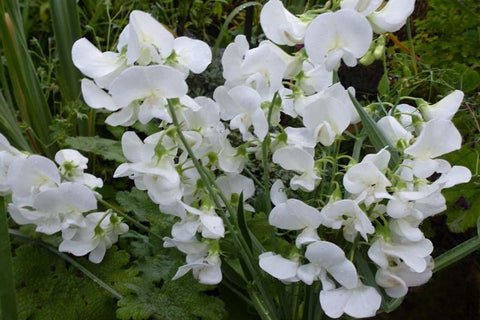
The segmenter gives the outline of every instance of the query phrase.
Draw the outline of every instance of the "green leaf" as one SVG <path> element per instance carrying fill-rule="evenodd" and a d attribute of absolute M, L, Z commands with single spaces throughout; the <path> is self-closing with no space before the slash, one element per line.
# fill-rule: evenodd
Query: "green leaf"
<path fill-rule="evenodd" d="M 26 244 L 17 248 L 14 256 L 15 280 L 17 289 L 19 309 L 19 319 L 40 320 L 80 320 L 87 319 L 106 320 L 115 319 L 115 307 L 114 299 L 94 282 L 62 259 L 45 249 L 31 244 Z M 129 262 L 128 252 L 116 250 L 114 246 L 109 250 L 101 264 L 95 265 L 82 258 L 78 259 L 87 268 L 119 292 L 123 293 L 127 291 L 126 283 L 131 282 L 137 273 L 135 269 L 125 267 Z"/>
<path fill-rule="evenodd" d="M 74 149 L 81 150 L 79 151 L 89 152 L 99 156 L 106 160 L 112 160 L 118 162 L 125 162 L 127 161 L 123 155 L 121 144 L 119 141 L 96 137 L 66 137 L 65 144 Z"/>
<path fill-rule="evenodd" d="M 117 192 L 116 196 L 116 200 L 122 207 L 126 212 L 132 212 L 135 214 L 139 221 L 153 223 L 160 220 L 166 216 L 161 214 L 158 206 L 150 200 L 146 192 L 139 190 L 136 188 L 132 188 L 131 192 L 125 191 Z"/>
<path fill-rule="evenodd" d="M 384 73 L 378 85 L 378 92 L 380 97 L 382 97 L 388 95 L 389 91 L 389 85 L 388 74 L 386 73 Z"/>

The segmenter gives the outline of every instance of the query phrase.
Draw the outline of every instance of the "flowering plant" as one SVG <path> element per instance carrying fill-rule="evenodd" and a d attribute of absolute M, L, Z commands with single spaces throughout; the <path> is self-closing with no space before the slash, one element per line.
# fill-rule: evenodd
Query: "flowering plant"
<path fill-rule="evenodd" d="M 105 122 L 111 126 L 131 127 L 137 123 L 152 123 L 159 129 L 151 135 L 143 136 L 134 131 L 126 131 L 120 140 L 126 161 L 115 170 L 114 178 L 127 177 L 159 207 L 159 213 L 176 217 L 170 233 L 163 238 L 163 247 L 174 248 L 185 254 L 185 262 L 172 278 L 177 279 L 191 272 L 201 284 L 216 285 L 223 281 L 236 293 L 254 307 L 262 319 L 317 319 L 323 313 L 334 319 L 345 314 L 358 319 L 373 316 L 380 310 L 389 311 L 406 295 L 409 287 L 422 285 L 430 279 L 434 265 L 431 255 L 433 246 L 419 228 L 422 221 L 447 209 L 441 190 L 471 180 L 470 170 L 438 158 L 461 147 L 461 136 L 451 120 L 462 102 L 463 93 L 457 90 L 433 105 L 415 97 L 402 97 L 402 101 L 415 102 L 416 106 L 379 101 L 364 107 L 357 101 L 354 88 L 344 88 L 338 80 L 337 70 L 342 62 L 349 67 L 383 58 L 385 51 L 385 33 L 400 30 L 413 10 L 414 0 L 404 1 L 350 0 L 330 1 L 321 9 L 309 11 L 298 17 L 286 10 L 280 0 L 270 0 L 262 7 L 260 22 L 267 39 L 251 49 L 245 36 L 239 35 L 225 50 L 222 57 L 224 84 L 214 90 L 213 98 L 189 96 L 186 80 L 190 73 L 202 73 L 211 62 L 212 55 L 207 43 L 182 36 L 176 38 L 147 12 L 132 11 L 128 26 L 121 32 L 116 52 L 102 52 L 85 38 L 76 41 L 72 50 L 73 63 L 86 77 L 81 84 L 83 98 L 90 107 L 110 112 Z M 45 157 L 18 152 L 2 135 L 0 150 L 2 182 L 0 189 L 3 195 L 12 195 L 8 210 L 16 224 L 35 224 L 37 232 L 48 234 L 61 232 L 63 240 L 57 249 L 78 256 L 89 254 L 90 261 L 100 264 L 106 252 L 129 228 L 114 211 L 96 212 L 101 196 L 94 190 L 103 186 L 102 180 L 86 172 L 88 159 L 72 149 L 61 150 L 55 156 L 55 163 Z"/>

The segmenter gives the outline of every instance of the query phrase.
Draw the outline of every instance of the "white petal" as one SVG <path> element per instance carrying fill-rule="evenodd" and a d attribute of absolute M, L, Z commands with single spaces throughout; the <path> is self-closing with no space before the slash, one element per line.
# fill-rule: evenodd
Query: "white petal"
<path fill-rule="evenodd" d="M 269 274 L 274 277 L 280 280 L 287 280 L 296 276 L 299 263 L 285 258 L 272 252 L 264 252 L 259 257 L 259 264 L 262 269 Z"/>
<path fill-rule="evenodd" d="M 272 185 L 271 187 L 270 194 L 271 201 L 275 206 L 278 205 L 287 201 L 287 196 L 284 190 L 286 188 L 281 180 L 277 179 Z"/>
<path fill-rule="evenodd" d="M 434 119 L 438 119 L 451 120 L 459 108 L 462 102 L 464 95 L 463 91 L 456 90 L 451 93 L 435 104 L 427 106 L 421 108 L 422 116 L 423 114 L 424 119 L 428 121 Z"/>
<path fill-rule="evenodd" d="M 414 9 L 415 0 L 389 0 L 382 10 L 374 12 L 368 17 L 372 25 L 373 29 L 376 33 L 395 32 L 399 30 L 405 23 L 407 19 L 412 13 Z"/>
<path fill-rule="evenodd" d="M 86 104 L 92 108 L 96 109 L 100 109 L 104 108 L 110 111 L 115 111 L 119 109 L 113 101 L 112 97 L 99 87 L 92 81 L 87 79 L 82 79 L 81 86 L 82 94 Z"/>
<path fill-rule="evenodd" d="M 179 37 L 174 40 L 174 49 L 177 55 L 178 55 L 177 59 L 181 64 L 185 65 L 194 73 L 200 73 L 204 71 L 210 63 L 212 59 L 212 53 L 210 48 L 205 42 L 198 40 L 193 39 L 186 37 Z"/>

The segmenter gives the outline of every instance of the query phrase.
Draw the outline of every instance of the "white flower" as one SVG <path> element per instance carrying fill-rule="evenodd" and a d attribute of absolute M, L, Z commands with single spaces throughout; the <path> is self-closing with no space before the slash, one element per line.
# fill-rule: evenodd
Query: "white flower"
<path fill-rule="evenodd" d="M 333 243 L 326 241 L 318 241 L 308 245 L 304 256 L 312 263 L 314 267 L 328 273 L 339 283 L 350 290 L 358 286 L 358 278 L 356 269 L 353 263 L 346 258 L 342 249 Z M 325 284 L 323 289 L 326 289 Z"/>
<path fill-rule="evenodd" d="M 94 212 L 86 216 L 86 226 L 75 230 L 76 231 L 73 237 L 63 240 L 59 247 L 59 252 L 68 252 L 76 256 L 83 256 L 89 253 L 89 260 L 94 263 L 100 263 L 103 259 L 107 249 L 109 249 L 112 245 L 118 241 L 118 236 L 127 232 L 129 228 L 126 224 L 121 222 L 121 220 L 112 212 Z"/>
<path fill-rule="evenodd" d="M 149 14 L 138 10 L 133 10 L 130 15 L 128 26 L 124 29 L 122 40 L 127 42 L 121 44 L 127 46 L 127 61 L 129 65 L 133 65 L 136 62 L 142 65 L 146 65 L 152 62 L 160 63 L 172 53 L 174 45 L 174 37 L 167 29 Z"/>
<path fill-rule="evenodd" d="M 183 96 L 187 93 L 188 88 L 181 72 L 170 67 L 157 65 L 148 67 L 137 66 L 131 67 L 123 72 L 115 80 L 112 84 L 110 91 L 115 104 L 123 108 L 127 107 L 137 100 L 143 100 L 139 108 L 138 118 L 143 125 L 152 119 L 156 118 L 171 122 L 171 118 L 165 106 L 167 103 L 166 99 L 171 98 L 179 98 Z"/>
<path fill-rule="evenodd" d="M 65 182 L 54 188 L 50 188 L 42 191 L 35 195 L 33 202 L 27 206 L 23 207 L 15 203 L 9 204 L 9 211 L 13 219 L 19 224 L 36 224 L 36 232 L 41 232 L 47 234 L 52 234 L 70 227 L 83 227 L 85 223 L 82 213 L 97 209 L 97 201 L 93 192 L 88 188 L 83 185 L 69 182 Z"/>
<path fill-rule="evenodd" d="M 167 60 L 167 64 L 184 73 L 185 77 L 188 76 L 189 70 L 197 74 L 203 72 L 211 62 L 212 58 L 211 48 L 205 42 L 198 40 L 182 36 L 174 39 L 174 57 L 171 61 Z"/>
<path fill-rule="evenodd" d="M 260 14 L 260 22 L 263 30 L 267 38 L 280 45 L 289 45 L 291 46 L 302 43 L 306 31 L 307 23 L 303 22 L 284 8 L 283 3 L 279 0 L 269 0 L 263 7 Z"/>
<path fill-rule="evenodd" d="M 360 14 L 353 10 L 343 9 L 332 13 L 323 13 L 313 20 L 307 29 L 305 37 L 305 47 L 308 57 L 316 64 L 325 64 L 327 71 L 336 70 L 340 65 L 340 61 L 342 58 L 346 65 L 352 67 L 357 64 L 357 59 L 363 56 L 369 48 L 372 41 L 372 30 L 368 21 Z"/>
<path fill-rule="evenodd" d="M 459 108 L 462 102 L 464 95 L 463 91 L 456 90 L 451 93 L 436 103 L 431 105 L 425 102 L 419 104 L 419 109 L 423 116 L 425 120 L 429 121 L 435 119 L 451 120 Z"/>
<path fill-rule="evenodd" d="M 35 195 L 45 190 L 52 188 L 56 188 L 60 183 L 60 175 L 54 162 L 44 156 L 33 155 L 23 159 L 19 159 L 11 163 L 7 175 L 7 183 L 10 187 L 12 192 L 12 199 L 15 204 L 21 206 L 26 205 L 30 205 L 33 203 Z"/>
<path fill-rule="evenodd" d="M 62 149 L 56 153 L 55 157 L 55 161 L 59 166 L 59 170 L 62 176 L 65 180 L 82 184 L 92 189 L 97 188 L 101 188 L 103 185 L 103 181 L 91 174 L 85 173 L 84 174 L 84 170 L 87 169 L 88 158 L 87 158 L 80 154 L 77 150 L 69 149 Z"/>
<path fill-rule="evenodd" d="M 302 245 L 314 242 L 319 240 L 319 238 L 316 231 L 324 219 L 320 211 L 312 207 L 297 199 L 288 199 L 288 200 L 275 206 L 269 216 L 269 224 L 282 229 L 291 230 L 302 230 L 302 233 L 297 237 L 296 242 L 297 247 L 301 247 Z"/>
<path fill-rule="evenodd" d="M 390 116 L 384 116 L 377 122 L 377 126 L 383 134 L 390 144 L 391 146 L 396 147 L 399 140 L 405 141 L 407 144 L 414 136 L 402 126 L 394 117 Z"/>
<path fill-rule="evenodd" d="M 404 153 L 413 157 L 413 172 L 417 177 L 422 178 L 428 177 L 436 171 L 441 163 L 437 160 L 433 159 L 448 153 L 460 149 L 462 138 L 460 134 L 454 125 L 450 120 L 432 120 L 427 122 L 416 141 L 404 151 Z"/>
<path fill-rule="evenodd" d="M 0 197 L 10 193 L 10 186 L 7 179 L 7 174 L 11 164 L 19 160 L 27 157 L 27 155 L 21 152 L 15 148 L 11 146 L 7 139 L 0 133 Z"/>
<path fill-rule="evenodd" d="M 85 38 L 81 38 L 74 43 L 72 49 L 72 59 L 74 64 L 83 74 L 92 79 L 102 88 L 109 89 L 113 80 L 127 67 L 126 58 L 118 53 L 110 52 L 105 52 L 103 53 L 99 50 L 89 41 Z"/>
<path fill-rule="evenodd" d="M 322 290 L 320 293 L 320 302 L 325 314 L 331 318 L 339 318 L 345 313 L 350 316 L 356 318 L 365 318 L 374 316 L 379 308 L 382 300 L 381 296 L 375 288 L 365 285 L 358 281 L 358 285 L 353 288 L 342 287 L 328 290 Z"/>
<path fill-rule="evenodd" d="M 195 236 L 198 230 L 202 233 L 202 237 L 212 239 L 218 239 L 224 237 L 225 231 L 223 221 L 215 212 L 214 208 L 202 208 L 202 210 L 183 204 L 184 207 L 190 215 L 186 217 L 180 222 L 175 223 L 172 229 L 172 236 L 176 239 L 183 241 L 185 241 Z"/>
<path fill-rule="evenodd" d="M 195 279 L 197 279 L 200 283 L 212 285 L 220 283 L 222 279 L 221 266 L 221 260 L 218 252 L 214 253 L 210 253 L 207 255 L 201 252 L 197 254 L 191 254 L 187 255 L 187 264 L 183 266 L 179 267 L 178 271 L 172 279 L 175 280 L 181 277 L 187 273 L 191 270 Z"/>
<path fill-rule="evenodd" d="M 381 10 L 372 12 L 368 17 L 373 29 L 376 33 L 395 32 L 401 29 L 405 24 L 407 19 L 412 13 L 414 9 L 415 0 L 389 0 L 386 4 Z"/>
<path fill-rule="evenodd" d="M 343 225 L 343 232 L 344 236 L 347 241 L 353 242 L 358 232 L 368 242 L 367 234 L 373 234 L 375 230 L 367 215 L 363 212 L 355 201 L 347 199 L 327 204 L 322 210 L 321 212 L 325 219 L 321 224 L 334 229 L 340 229 Z"/>
<path fill-rule="evenodd" d="M 425 284 L 432 277 L 433 261 L 430 257 L 426 257 L 427 267 L 424 272 L 416 272 L 405 264 L 401 262 L 394 266 L 390 266 L 385 269 L 382 268 L 378 270 L 375 276 L 376 283 L 380 286 L 384 288 L 388 296 L 395 298 L 399 298 L 406 295 L 409 287 L 419 286 Z"/>
<path fill-rule="evenodd" d="M 253 125 L 255 134 L 261 141 L 265 137 L 268 131 L 268 125 L 265 113 L 261 108 L 261 97 L 255 90 L 247 86 L 241 85 L 228 90 L 227 88 L 222 86 L 217 88 L 214 93 L 214 98 L 221 108 L 220 111 L 221 118 L 224 120 L 230 120 L 230 128 L 235 129 L 239 129 L 243 137 L 243 139 L 247 141 L 253 139 L 248 129 Z"/>
<path fill-rule="evenodd" d="M 284 258 L 281 256 L 272 252 L 264 252 L 259 257 L 259 264 L 262 269 L 269 274 L 285 283 L 295 282 L 299 280 L 297 276 L 297 272 L 299 267 L 299 262 Z"/>
<path fill-rule="evenodd" d="M 433 244 L 427 239 L 423 238 L 422 240 L 413 242 L 411 241 L 405 241 L 399 243 L 388 241 L 382 237 L 378 237 L 374 242 L 368 251 L 369 258 L 382 268 L 386 268 L 389 266 L 389 262 L 398 258 L 402 260 L 405 264 L 416 272 L 420 273 L 426 270 L 428 264 L 425 258 L 431 254 L 433 250 Z"/>

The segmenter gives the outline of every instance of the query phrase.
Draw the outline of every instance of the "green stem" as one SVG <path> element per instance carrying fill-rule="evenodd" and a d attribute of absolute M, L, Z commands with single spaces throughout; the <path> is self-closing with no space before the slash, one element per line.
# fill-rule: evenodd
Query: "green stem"
<path fill-rule="evenodd" d="M 0 303 L 2 314 L 2 319 L 7 320 L 15 320 L 18 318 L 15 287 L 14 280 L 13 265 L 11 253 L 11 249 L 8 231 L 8 225 L 7 214 L 5 206 L 5 199 L 1 196 L 0 205 L 0 282 Z"/>
<path fill-rule="evenodd" d="M 114 297 L 119 300 L 123 299 L 122 295 L 99 278 L 87 269 L 82 265 L 69 256 L 65 254 L 60 252 L 55 248 L 41 241 L 35 240 L 24 234 L 16 230 L 9 229 L 8 232 L 9 234 L 25 240 L 29 241 L 46 249 L 63 259 L 72 265 L 109 293 Z"/>
<path fill-rule="evenodd" d="M 134 225 L 139 229 L 147 233 L 147 234 L 151 234 L 161 240 L 163 240 L 163 237 L 153 232 L 147 227 L 142 224 L 135 219 L 131 217 L 121 209 L 118 207 L 113 205 L 106 201 L 102 199 L 97 200 L 108 208 L 112 209 L 116 213 L 124 218 L 129 222 Z"/>
<path fill-rule="evenodd" d="M 444 253 L 436 258 L 435 259 L 435 264 L 433 272 L 437 272 L 455 263 L 470 254 L 480 249 L 480 236 L 476 236 L 466 241 Z"/>
<path fill-rule="evenodd" d="M 271 300 L 271 293 L 264 286 L 261 277 L 261 273 L 252 254 L 246 241 L 236 229 L 230 220 L 229 217 L 235 217 L 235 214 L 226 198 L 221 192 L 216 192 L 220 190 L 203 166 L 196 157 L 189 145 L 182 131 L 175 112 L 175 106 L 173 101 L 169 98 L 168 105 L 173 124 L 181 141 L 199 174 L 212 200 L 215 204 L 222 219 L 225 223 L 240 254 L 246 266 L 270 311 L 271 309 L 271 316 L 274 317 L 274 304 Z M 222 202 L 223 202 L 230 216 L 228 217 L 226 213 L 223 209 Z"/>

